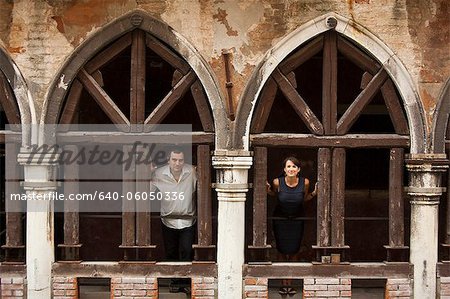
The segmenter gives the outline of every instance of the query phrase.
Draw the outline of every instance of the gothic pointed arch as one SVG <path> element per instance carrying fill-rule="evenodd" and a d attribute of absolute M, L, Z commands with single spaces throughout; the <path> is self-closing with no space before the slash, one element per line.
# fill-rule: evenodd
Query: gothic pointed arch
<path fill-rule="evenodd" d="M 18 67 L 4 49 L 0 47 L 0 102 L 6 115 L 8 124 L 36 124 L 37 122 L 36 114 L 33 100 L 29 91 L 26 83 Z M 31 131 L 29 126 L 24 126 L 22 132 L 22 145 L 25 146 L 29 145 L 31 141 Z"/>
<path fill-rule="evenodd" d="M 302 45 L 309 43 L 300 53 L 294 54 L 301 58 L 297 62 L 297 67 L 317 53 L 317 50 L 322 51 L 323 43 L 319 36 L 330 31 L 334 31 L 339 35 L 350 42 L 349 51 L 353 53 L 352 44 L 370 54 L 373 61 L 369 64 L 375 64 L 381 72 L 375 77 L 387 78 L 398 91 L 400 103 L 406 113 L 406 118 L 410 132 L 410 153 L 425 152 L 425 123 L 423 115 L 423 109 L 416 90 L 409 74 L 395 53 L 373 34 L 368 30 L 353 21 L 334 13 L 329 13 L 308 22 L 287 36 L 268 52 L 255 71 L 244 92 L 238 108 L 236 121 L 237 125 L 234 140 L 236 148 L 248 148 L 248 139 L 239 136 L 249 136 L 252 120 L 255 115 L 258 102 L 261 98 L 264 86 L 272 84 L 270 78 L 275 76 L 286 83 L 288 78 L 280 78 L 277 70 L 282 62 L 297 49 Z M 323 128 L 317 127 L 318 123 L 313 114 L 304 111 L 302 117 L 313 116 L 307 122 L 315 134 L 320 134 Z M 365 65 L 368 61 L 363 60 L 359 61 L 359 57 L 351 57 L 360 67 L 369 68 L 375 66 Z M 374 69 L 367 69 L 368 74 L 373 77 L 378 73 L 373 73 Z M 292 55 L 288 60 L 297 60 Z M 341 42 L 341 49 L 347 46 Z M 284 65 L 285 69 L 292 67 Z M 302 110 L 300 105 L 297 110 Z"/>
<path fill-rule="evenodd" d="M 219 143 L 223 143 L 227 136 L 224 123 L 226 119 L 222 105 L 221 97 L 212 74 L 200 55 L 186 40 L 167 25 L 138 10 L 128 14 L 105 26 L 76 49 L 53 83 L 44 106 L 41 122 L 45 124 L 78 125 L 105 124 L 120 130 L 112 132 L 99 129 L 93 131 L 87 128 L 79 135 L 73 136 L 79 132 L 69 131 L 74 127 L 60 126 L 70 130 L 61 130 L 54 134 L 50 131 L 42 131 L 40 142 L 49 141 L 47 135 L 65 143 L 64 148 L 76 153 L 80 148 L 79 143 L 86 135 L 104 145 L 117 144 L 120 152 L 134 159 L 133 148 L 149 157 L 152 153 L 149 144 L 158 142 L 166 146 L 176 144 L 195 153 L 192 158 L 186 153 L 186 160 L 195 165 L 201 177 L 197 183 L 198 201 L 198 237 L 197 251 L 210 251 L 214 248 L 213 239 L 211 172 L 210 157 L 212 148 Z M 64 217 L 58 220 L 65 229 L 59 234 L 54 235 L 60 249 L 58 259 L 67 260 L 117 260 L 123 254 L 123 259 L 150 259 L 149 254 L 162 259 L 162 247 L 156 245 L 159 239 L 159 229 L 151 224 L 156 214 L 138 212 L 139 203 L 124 202 L 114 211 L 100 212 L 94 215 L 84 213 L 78 204 L 64 204 Z M 66 193 L 77 193 L 88 184 L 69 184 L 87 173 L 92 174 L 98 171 L 95 177 L 109 179 L 108 175 L 116 175 L 112 188 L 116 194 L 129 194 L 148 191 L 151 175 L 148 164 L 135 159 L 132 167 L 101 171 L 98 166 L 88 170 L 73 163 L 61 167 L 65 182 L 62 187 Z M 118 227 L 106 240 L 102 250 L 95 250 L 96 238 L 103 238 L 102 227 Z M 144 142 L 133 140 L 136 135 L 159 138 Z M 171 126 L 158 132 L 160 125 L 192 125 L 191 131 L 184 126 Z M 166 162 L 162 159 L 152 161 L 160 166 Z M 114 134 L 126 139 L 114 140 Z M 216 131 L 220 131 L 221 137 L 217 137 Z"/>
<path fill-rule="evenodd" d="M 328 14 L 306 24 L 283 40 L 268 53 L 265 60 L 254 73 L 253 79 L 247 86 L 238 110 L 235 144 L 236 148 L 251 149 L 254 153 L 255 167 L 253 177 L 253 228 L 253 242 L 249 248 L 264 249 L 269 245 L 265 217 L 275 208 L 266 198 L 266 184 L 279 174 L 278 164 L 287 156 L 296 155 L 302 160 L 301 169 L 302 176 L 309 178 L 312 186 L 317 182 L 318 195 L 317 202 L 305 207 L 304 216 L 305 225 L 316 226 L 316 230 L 305 230 L 305 242 L 313 245 L 306 255 L 314 259 L 332 252 L 352 261 L 380 261 L 384 259 L 395 261 L 406 261 L 408 257 L 405 236 L 408 219 L 404 217 L 405 208 L 403 192 L 404 158 L 406 152 L 425 152 L 425 128 L 420 103 L 407 73 L 395 54 L 366 29 L 335 14 Z M 364 248 L 363 243 L 368 243 L 369 230 L 377 241 Z M 237 136 L 249 136 L 247 145 L 246 140 Z"/>
<path fill-rule="evenodd" d="M 190 89 L 203 127 L 207 131 L 214 131 L 214 126 L 220 127 L 223 134 L 216 134 L 216 143 L 217 147 L 224 146 L 227 133 L 222 131 L 230 126 L 226 125 L 227 120 L 221 94 L 211 70 L 208 65 L 194 47 L 183 37 L 166 24 L 152 17 L 140 10 L 135 10 L 106 25 L 77 48 L 61 69 L 51 86 L 43 106 L 41 123 L 52 124 L 62 121 L 67 122 L 72 116 L 64 105 L 69 104 L 68 110 L 74 110 L 70 106 L 76 105 L 76 99 L 82 88 L 86 89 L 108 117 L 115 123 L 139 123 L 138 119 L 146 123 L 158 123 L 164 119 L 166 110 L 176 105 L 179 98 Z M 100 69 L 109 63 L 114 63 L 114 58 L 128 50 L 128 55 L 134 55 L 143 61 L 135 61 L 137 66 L 130 71 L 136 74 L 125 74 L 138 80 L 145 80 L 145 70 L 139 70 L 139 64 L 146 59 L 146 55 L 156 57 L 168 66 L 173 73 L 173 85 L 166 91 L 158 106 L 152 107 L 152 113 L 138 116 L 130 116 L 136 111 L 143 111 L 139 98 L 144 96 L 136 91 L 137 102 L 131 106 L 132 111 L 124 111 L 120 109 L 102 88 L 101 84 L 102 76 Z M 159 62 L 155 61 L 152 67 L 157 67 Z M 141 90 L 147 88 L 141 85 Z M 135 54 L 130 53 L 135 50 Z"/>
<path fill-rule="evenodd" d="M 9 200 L 12 194 L 20 194 L 21 190 L 20 185 L 20 181 L 23 176 L 17 161 L 17 157 L 21 146 L 25 148 L 33 142 L 31 139 L 31 124 L 36 124 L 36 115 L 33 102 L 31 96 L 24 79 L 17 66 L 4 49 L 0 46 L 0 189 L 2 190 L 0 200 L 0 262 L 22 263 L 24 260 L 24 245 L 25 241 L 24 234 L 25 218 L 21 211 L 23 206 L 19 203 Z"/>
<path fill-rule="evenodd" d="M 450 138 L 449 130 L 448 126 L 448 122 L 450 111 L 450 77 L 446 83 L 442 91 L 439 102 L 437 110 L 436 115 L 433 122 L 433 130 L 432 132 L 433 136 L 431 142 L 431 151 L 435 153 L 445 153 L 445 143 L 446 139 Z"/>

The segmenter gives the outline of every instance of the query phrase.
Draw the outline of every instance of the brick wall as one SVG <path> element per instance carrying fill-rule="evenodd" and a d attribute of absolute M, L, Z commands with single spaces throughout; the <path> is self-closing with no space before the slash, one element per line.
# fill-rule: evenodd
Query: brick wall
<path fill-rule="evenodd" d="M 57 277 L 53 277 L 53 299 L 77 299 L 78 297 L 78 291 L 77 278 L 75 277 L 61 277 L 55 276 Z"/>
<path fill-rule="evenodd" d="M 386 293 L 385 298 L 394 299 L 407 299 L 411 298 L 412 294 L 411 280 L 406 278 L 404 279 L 388 279 L 386 285 Z"/>
<path fill-rule="evenodd" d="M 135 298 L 158 299 L 158 285 L 157 278 L 149 277 L 112 277 L 111 280 L 111 298 L 128 298 L 132 297 Z"/>
<path fill-rule="evenodd" d="M 440 280 L 440 293 L 441 299 L 450 299 L 450 277 L 441 277 Z"/>
<path fill-rule="evenodd" d="M 214 277 L 194 277 L 191 281 L 191 298 L 197 299 L 214 299 L 217 287 L 217 285 L 216 281 Z"/>
<path fill-rule="evenodd" d="M 0 280 L 1 291 L 0 292 L 0 298 L 6 299 L 7 298 L 16 298 L 14 299 L 22 298 L 26 298 L 26 294 L 25 296 L 26 290 L 26 283 L 24 278 L 22 277 L 2 277 Z"/>
<path fill-rule="evenodd" d="M 266 278 L 255 278 L 249 277 L 244 279 L 244 298 L 268 298 L 268 279 Z"/>
<path fill-rule="evenodd" d="M 303 294 L 304 298 L 318 298 L 316 297 L 325 298 L 333 297 L 336 298 L 351 298 L 351 279 L 333 278 L 326 278 L 316 279 L 312 278 L 310 279 L 304 279 L 304 283 Z"/>

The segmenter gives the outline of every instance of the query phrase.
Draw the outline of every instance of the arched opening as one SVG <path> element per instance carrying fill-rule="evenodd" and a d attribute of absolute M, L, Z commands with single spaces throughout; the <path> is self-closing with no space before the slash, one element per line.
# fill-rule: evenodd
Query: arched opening
<path fill-rule="evenodd" d="M 117 127 L 113 134 L 123 141 L 119 142 L 108 133 L 84 131 L 80 134 L 69 131 L 57 133 L 57 142 L 62 142 L 73 151 L 79 151 L 83 141 L 87 137 L 112 148 L 117 147 L 124 151 L 135 144 L 135 136 L 145 136 L 149 134 L 163 145 L 179 144 L 193 152 L 190 162 L 197 166 L 198 179 L 197 186 L 197 238 L 195 242 L 195 258 L 199 260 L 214 259 L 216 220 L 217 209 L 213 204 L 211 187 L 212 173 L 210 163 L 210 153 L 215 141 L 213 114 L 204 85 L 186 60 L 168 43 L 145 29 L 147 17 L 143 15 L 142 26 L 133 28 L 105 44 L 73 75 L 73 79 L 58 109 L 49 105 L 49 112 L 57 113 L 50 117 L 62 125 L 70 124 L 87 125 L 111 124 Z M 56 258 L 63 260 L 115 261 L 119 260 L 136 261 L 163 260 L 164 252 L 159 211 L 139 210 L 136 202 L 126 203 L 122 202 L 118 212 L 72 213 L 80 206 L 66 206 L 64 215 L 56 216 L 56 242 L 60 248 Z M 149 165 L 134 163 L 131 169 L 119 169 L 115 179 L 114 192 L 121 195 L 149 191 Z M 84 170 L 73 163 L 64 167 L 64 179 L 69 182 L 78 180 Z M 188 125 L 192 128 L 189 133 L 174 126 L 172 130 L 152 131 L 152 125 Z M 64 193 L 82 193 L 83 184 L 65 184 Z M 140 148 L 145 151 L 142 143 Z"/>
<path fill-rule="evenodd" d="M 11 75 L 8 71 L 12 69 L 12 65 L 2 65 L 2 63 L 9 62 L 0 50 L 0 158 L 0 220 L 0 245 L 2 250 L 0 252 L 0 262 L 21 264 L 25 262 L 25 223 L 24 204 L 20 201 L 13 201 L 12 196 L 21 194 L 20 182 L 23 177 L 23 172 L 17 162 L 17 156 L 22 142 L 21 127 L 16 125 L 21 125 L 21 116 L 17 99 L 13 89 L 13 85 L 14 81 L 11 81 Z"/>
<path fill-rule="evenodd" d="M 266 180 L 270 181 L 281 173 L 283 159 L 291 154 L 298 156 L 302 162 L 301 168 L 304 176 L 310 178 L 312 189 L 318 181 L 318 195 L 316 200 L 303 204 L 303 215 L 296 219 L 304 222 L 304 235 L 301 248 L 293 260 L 327 262 L 331 255 L 337 262 L 407 261 L 408 227 L 408 209 L 404 202 L 404 155 L 409 151 L 410 141 L 408 124 L 400 93 L 389 74 L 385 65 L 338 30 L 329 30 L 311 38 L 289 53 L 271 72 L 260 92 L 250 125 L 250 144 L 255 154 L 256 163 L 253 178 L 253 202 L 249 203 L 248 216 L 253 218 L 247 233 L 250 252 L 267 251 L 267 245 L 277 246 L 272 235 L 272 214 L 278 200 L 266 196 Z M 270 260 L 278 260 L 275 249 L 268 251 Z M 249 255 L 248 260 L 262 257 Z"/>
<path fill-rule="evenodd" d="M 432 147 L 435 153 L 445 153 L 448 159 L 450 152 L 450 134 L 449 115 L 450 107 L 449 109 L 450 99 L 450 78 L 444 87 L 442 92 L 439 106 L 437 110 L 437 115 L 433 122 L 434 131 L 433 129 L 434 135 Z M 448 189 L 450 185 L 450 176 L 447 171 L 446 175 L 443 175 L 442 181 L 443 181 L 442 185 L 447 186 L 446 192 L 444 192 L 439 205 L 439 221 L 438 225 L 439 235 L 439 261 L 445 262 L 442 268 L 447 269 L 446 265 L 450 260 L 450 193 Z M 444 272 L 441 276 L 446 276 Z"/>

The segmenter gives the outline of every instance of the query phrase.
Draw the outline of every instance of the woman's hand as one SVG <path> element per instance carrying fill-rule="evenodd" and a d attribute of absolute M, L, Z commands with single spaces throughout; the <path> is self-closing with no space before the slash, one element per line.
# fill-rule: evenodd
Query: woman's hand
<path fill-rule="evenodd" d="M 312 197 L 313 197 L 317 196 L 317 192 L 318 182 L 315 183 L 315 188 L 314 189 L 311 193 Z"/>

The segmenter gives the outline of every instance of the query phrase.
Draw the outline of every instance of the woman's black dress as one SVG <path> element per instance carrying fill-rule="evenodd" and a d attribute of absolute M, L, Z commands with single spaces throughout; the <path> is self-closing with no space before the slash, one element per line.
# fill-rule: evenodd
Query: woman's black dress
<path fill-rule="evenodd" d="M 290 187 L 286 185 L 285 177 L 279 177 L 279 182 L 278 203 L 274 213 L 274 216 L 279 219 L 273 219 L 273 226 L 277 249 L 281 254 L 294 254 L 299 251 L 303 235 L 304 224 L 303 220 L 295 219 L 297 217 L 301 217 L 303 214 L 304 188 L 304 183 L 305 179 L 303 177 L 299 177 L 299 183 L 294 187 Z"/>

